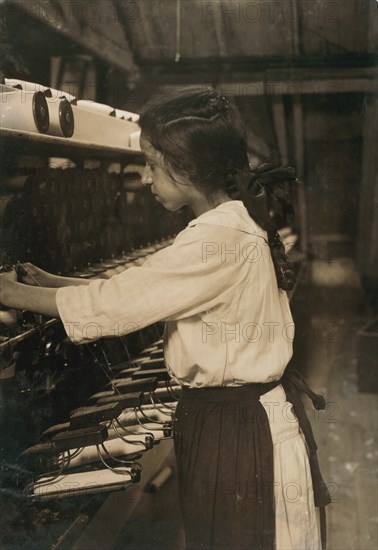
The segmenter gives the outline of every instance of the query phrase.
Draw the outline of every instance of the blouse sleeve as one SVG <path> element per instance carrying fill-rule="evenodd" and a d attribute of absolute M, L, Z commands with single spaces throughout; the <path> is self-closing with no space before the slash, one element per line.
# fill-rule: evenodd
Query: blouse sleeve
<path fill-rule="evenodd" d="M 159 320 L 178 320 L 201 313 L 219 304 L 222 299 L 222 294 L 240 278 L 241 262 L 232 254 L 221 254 L 221 243 L 226 242 L 231 250 L 242 233 L 225 227 L 198 224 L 181 232 L 172 245 L 156 253 L 140 267 L 132 267 L 108 280 L 96 280 L 88 285 L 65 287 L 58 289 L 56 300 L 59 313 L 69 337 L 76 343 L 82 343 L 103 337 L 120 336 L 136 331 Z"/>

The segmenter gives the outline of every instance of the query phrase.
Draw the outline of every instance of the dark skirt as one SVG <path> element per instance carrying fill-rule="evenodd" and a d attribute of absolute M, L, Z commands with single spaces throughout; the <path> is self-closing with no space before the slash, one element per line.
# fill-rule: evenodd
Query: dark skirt
<path fill-rule="evenodd" d="M 177 407 L 174 428 L 175 447 L 179 480 L 180 498 L 186 537 L 186 549 L 191 550 L 272 550 L 274 546 L 274 530 L 275 524 L 273 482 L 273 456 L 269 422 L 265 411 L 259 400 L 259 396 L 276 386 L 279 382 L 271 384 L 253 384 L 240 387 L 185 389 Z"/>
<path fill-rule="evenodd" d="M 290 380 L 286 385 L 282 380 L 266 384 L 250 384 L 239 387 L 212 387 L 196 389 L 183 388 L 183 395 L 177 406 L 174 424 L 174 439 L 178 473 L 180 502 L 184 523 L 187 550 L 275 550 L 275 526 L 273 446 L 269 421 L 265 409 L 259 400 L 260 396 L 282 383 L 288 398 L 292 403 L 308 445 L 316 505 L 321 507 L 329 503 L 329 495 L 317 465 L 316 448 L 311 429 L 304 411 L 297 385 Z"/>

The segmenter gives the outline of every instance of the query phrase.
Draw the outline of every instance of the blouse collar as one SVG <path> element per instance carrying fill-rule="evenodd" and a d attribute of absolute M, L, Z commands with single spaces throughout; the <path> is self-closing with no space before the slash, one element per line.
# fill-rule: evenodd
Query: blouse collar
<path fill-rule="evenodd" d="M 198 217 L 189 222 L 188 226 L 193 227 L 200 224 L 204 224 L 217 225 L 231 228 L 248 233 L 258 235 L 265 239 L 266 239 L 266 233 L 250 216 L 246 208 L 241 200 L 231 200 L 221 204 L 215 208 L 205 212 Z"/>

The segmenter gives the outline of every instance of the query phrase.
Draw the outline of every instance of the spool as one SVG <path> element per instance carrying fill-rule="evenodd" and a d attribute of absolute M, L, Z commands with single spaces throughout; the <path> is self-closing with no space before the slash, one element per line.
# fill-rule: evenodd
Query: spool
<path fill-rule="evenodd" d="M 6 196 L 0 196 L 0 226 L 2 226 L 5 212 L 9 203 L 12 201 L 13 197 L 10 195 Z"/>
<path fill-rule="evenodd" d="M 146 492 L 155 493 L 160 490 L 163 485 L 171 478 L 174 472 L 173 468 L 170 466 L 166 466 L 160 470 L 152 480 L 146 485 L 145 490 Z"/>
<path fill-rule="evenodd" d="M 16 326 L 17 324 L 17 314 L 16 310 L 5 308 L 4 308 L 0 304 L 0 324 L 2 324 L 6 326 Z"/>
<path fill-rule="evenodd" d="M 66 98 L 53 98 L 47 97 L 46 100 L 49 108 L 50 124 L 48 134 L 51 135 L 68 138 L 72 137 L 74 130 L 74 116 L 72 108 L 69 102 Z"/>
<path fill-rule="evenodd" d="M 11 378 L 15 375 L 16 365 L 16 353 L 13 352 L 12 347 L 9 342 L 7 345 L 8 338 L 0 335 L 0 344 L 6 344 L 0 351 L 0 381 L 7 380 Z"/>
<path fill-rule="evenodd" d="M 39 91 L 26 93 L 17 89 L 10 92 L 3 92 L 0 97 L 1 101 L 0 106 L 0 126 L 5 128 L 33 132 L 46 133 L 49 128 L 49 112 L 47 102 L 43 93 Z"/>
<path fill-rule="evenodd" d="M 5 177 L 5 180 L 1 183 L 6 189 L 14 191 L 19 191 L 23 189 L 26 182 L 29 176 L 21 174 L 16 174 L 9 176 Z M 0 197 L 0 210 L 2 213 L 6 205 L 4 203 L 4 208 L 2 208 L 2 200 L 10 202 L 5 200 L 10 197 Z"/>
<path fill-rule="evenodd" d="M 123 264 L 124 265 L 120 265 L 114 268 L 113 271 L 114 273 L 111 274 L 111 276 L 124 272 L 127 267 L 127 266 Z"/>
<path fill-rule="evenodd" d="M 113 116 L 109 116 L 109 112 L 100 112 L 96 111 L 97 107 L 93 110 L 79 101 L 77 105 L 72 105 L 75 121 L 75 126 L 73 139 L 92 144 L 110 146 L 125 149 L 129 149 L 130 134 L 136 131 L 138 127 L 136 123 L 121 120 L 117 119 Z M 85 104 L 94 103 L 85 101 Z"/>
<path fill-rule="evenodd" d="M 4 368 L 0 367 L 0 381 L 7 380 L 14 377 L 15 375 L 16 365 L 16 361 L 13 361 L 9 366 L 5 367 Z"/>

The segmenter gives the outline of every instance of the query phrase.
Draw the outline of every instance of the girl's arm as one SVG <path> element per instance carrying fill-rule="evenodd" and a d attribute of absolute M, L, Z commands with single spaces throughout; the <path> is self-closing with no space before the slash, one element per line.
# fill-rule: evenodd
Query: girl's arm
<path fill-rule="evenodd" d="M 58 309 L 56 303 L 56 294 L 57 290 L 53 288 L 34 287 L 19 283 L 15 280 L 16 276 L 15 272 L 0 274 L 0 303 L 9 308 L 19 310 L 26 310 L 53 317 L 59 317 Z"/>
<path fill-rule="evenodd" d="M 21 280 L 26 284 L 32 286 L 38 286 L 50 288 L 59 288 L 69 286 L 87 285 L 94 280 L 59 276 L 47 272 L 30 263 L 23 263 L 20 267 L 20 272 Z"/>

